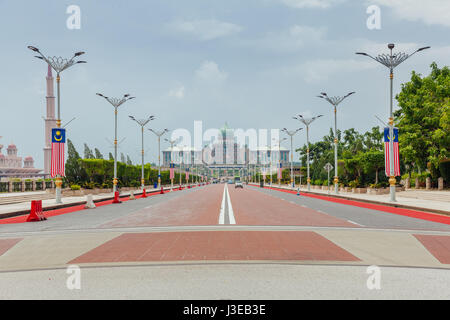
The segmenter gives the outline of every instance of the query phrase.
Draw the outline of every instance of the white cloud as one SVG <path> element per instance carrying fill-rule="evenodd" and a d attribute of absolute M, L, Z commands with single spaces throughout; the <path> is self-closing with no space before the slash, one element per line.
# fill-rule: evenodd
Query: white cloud
<path fill-rule="evenodd" d="M 283 3 L 288 6 L 294 8 L 318 8 L 325 9 L 338 4 L 345 2 L 347 0 L 282 0 Z"/>
<path fill-rule="evenodd" d="M 208 20 L 203 20 L 181 21 L 173 22 L 168 26 L 171 30 L 177 33 L 185 34 L 198 39 L 202 41 L 206 41 L 228 36 L 239 33 L 243 28 L 235 24 L 224 22 L 218 21 L 214 19 L 210 19 Z"/>
<path fill-rule="evenodd" d="M 367 3 L 376 4 L 391 8 L 396 16 L 401 19 L 404 19 L 410 21 L 421 21 L 428 25 L 440 25 L 450 27 L 450 0 L 375 0 L 371 0 Z"/>
<path fill-rule="evenodd" d="M 227 79 L 228 75 L 226 72 L 220 70 L 218 64 L 213 61 L 204 61 L 200 67 L 200 68 L 196 70 L 195 74 L 196 78 L 201 80 L 208 81 L 219 82 L 223 81 Z"/>
<path fill-rule="evenodd" d="M 269 32 L 260 38 L 247 40 L 241 43 L 245 46 L 249 46 L 277 52 L 293 52 L 303 48 L 307 45 L 319 45 L 324 43 L 327 30 L 325 27 L 317 27 L 294 25 L 288 29 L 278 32 Z"/>
<path fill-rule="evenodd" d="M 377 67 L 377 64 L 372 61 L 364 61 L 353 59 L 317 59 L 313 60 L 307 61 L 293 68 L 285 69 L 285 73 L 292 74 L 300 74 L 304 75 L 304 81 L 308 83 L 319 83 L 327 80 L 334 75 L 349 72 L 363 72 Z"/>
<path fill-rule="evenodd" d="M 169 92 L 169 96 L 172 97 L 179 99 L 183 99 L 185 95 L 185 87 L 183 86 L 178 87 L 180 88 L 173 89 Z"/>

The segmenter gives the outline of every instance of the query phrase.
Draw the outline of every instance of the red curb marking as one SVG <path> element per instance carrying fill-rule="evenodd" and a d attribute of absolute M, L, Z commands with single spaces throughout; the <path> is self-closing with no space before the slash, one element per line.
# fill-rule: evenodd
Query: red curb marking
<path fill-rule="evenodd" d="M 450 236 L 430 235 L 418 235 L 414 235 L 435 258 L 444 264 L 450 264 Z"/>
<path fill-rule="evenodd" d="M 15 239 L 0 239 L 0 256 L 2 255 L 14 246 L 24 238 L 17 238 Z"/>
<path fill-rule="evenodd" d="M 399 208 L 375 204 L 361 202 L 324 196 L 302 193 L 302 191 L 300 196 L 305 196 L 338 203 L 359 207 L 381 211 L 414 218 L 445 224 L 450 224 L 450 216 L 448 216 L 420 211 L 413 210 L 409 209 Z M 264 188 L 279 191 L 293 194 L 297 194 L 297 191 L 286 190 L 275 188 L 266 187 Z"/>
<path fill-rule="evenodd" d="M 62 215 L 69 213 L 86 210 L 85 208 L 85 204 L 74 206 L 58 209 L 44 211 L 44 214 L 47 218 L 50 217 Z M 0 219 L 0 225 L 5 224 L 9 224 L 22 223 L 27 222 L 28 212 L 27 214 L 15 217 Z M 111 204 L 113 203 L 113 200 L 105 200 L 103 201 L 97 202 L 94 204 L 98 207 Z M 130 201 L 129 197 L 124 198 L 119 199 L 123 202 Z M 147 197 L 155 195 L 159 195 L 159 193 L 151 193 L 146 195 Z"/>
<path fill-rule="evenodd" d="M 305 261 L 360 261 L 357 257 L 317 233 L 308 231 L 202 231 L 194 232 L 137 233 L 123 234 L 97 247 L 67 263 L 94 263 L 117 262 L 160 261 L 188 261 L 211 260 L 275 260 L 290 261 L 294 260 Z"/>

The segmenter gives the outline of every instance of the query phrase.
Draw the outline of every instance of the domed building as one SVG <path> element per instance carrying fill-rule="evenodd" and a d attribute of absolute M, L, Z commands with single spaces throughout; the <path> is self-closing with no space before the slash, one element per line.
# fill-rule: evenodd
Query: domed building
<path fill-rule="evenodd" d="M 3 178 L 33 178 L 43 176 L 39 173 L 43 170 L 34 168 L 34 159 L 28 155 L 22 162 L 22 158 L 18 156 L 18 150 L 15 144 L 11 144 L 7 147 L 6 151 L 6 155 L 2 153 L 3 145 L 0 144 L 0 180 Z"/>

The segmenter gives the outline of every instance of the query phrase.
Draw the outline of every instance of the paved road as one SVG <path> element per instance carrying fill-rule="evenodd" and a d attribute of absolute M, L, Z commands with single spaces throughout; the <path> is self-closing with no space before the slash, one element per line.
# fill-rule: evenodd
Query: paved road
<path fill-rule="evenodd" d="M 27 290 L 29 283 L 51 290 L 52 282 L 44 279 L 61 278 L 61 272 L 69 265 L 79 265 L 85 275 L 86 291 L 77 293 L 64 289 L 47 292 L 41 298 L 60 292 L 56 297 L 69 298 L 74 294 L 81 298 L 93 297 L 176 298 L 252 298 L 256 299 L 289 298 L 449 298 L 450 290 L 439 282 L 450 274 L 450 226 L 381 211 L 352 206 L 271 190 L 247 186 L 243 189 L 235 189 L 233 185 L 218 184 L 178 191 L 122 203 L 118 205 L 106 205 L 90 210 L 83 210 L 52 217 L 45 222 L 0 225 L 0 288 L 12 288 L 11 281 L 18 285 L 11 290 L 0 290 L 0 298 L 27 297 L 33 290 Z M 364 280 L 369 276 L 364 272 L 369 265 L 379 265 L 388 280 L 377 294 L 368 290 Z M 136 290 L 109 290 L 106 279 L 121 288 L 136 286 Z M 218 284 L 220 278 L 230 284 L 212 294 L 208 293 Z M 162 290 L 152 291 L 150 283 L 160 290 L 162 286 L 181 289 L 173 291 Z M 135 274 L 140 267 L 146 275 L 144 282 Z M 413 286 L 412 280 L 423 290 L 404 290 Z M 431 290 L 442 286 L 438 293 Z M 183 274 L 189 281 L 183 283 Z M 276 289 L 267 291 L 267 285 Z M 206 263 L 208 272 L 203 272 Z"/>

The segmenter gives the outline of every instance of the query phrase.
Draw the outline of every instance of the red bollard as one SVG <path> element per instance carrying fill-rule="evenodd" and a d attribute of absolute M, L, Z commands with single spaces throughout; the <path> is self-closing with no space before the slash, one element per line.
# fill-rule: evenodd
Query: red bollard
<path fill-rule="evenodd" d="M 117 203 L 121 203 L 119 196 L 119 192 L 117 190 L 114 195 L 114 199 L 112 203 L 117 204 Z"/>
<path fill-rule="evenodd" d="M 143 192 L 143 193 L 141 197 L 142 198 L 146 198 L 147 197 L 146 193 L 146 189 L 144 187 Z"/>
<path fill-rule="evenodd" d="M 26 221 L 28 222 L 31 221 L 39 221 L 46 220 L 48 219 L 44 216 L 42 208 L 42 200 L 35 200 L 31 201 L 31 207 L 30 214 L 27 219 Z"/>
<path fill-rule="evenodd" d="M 164 194 L 164 190 L 162 185 L 161 188 L 160 194 Z"/>
<path fill-rule="evenodd" d="M 182 190 L 182 186 L 180 184 L 179 189 L 180 190 Z"/>

